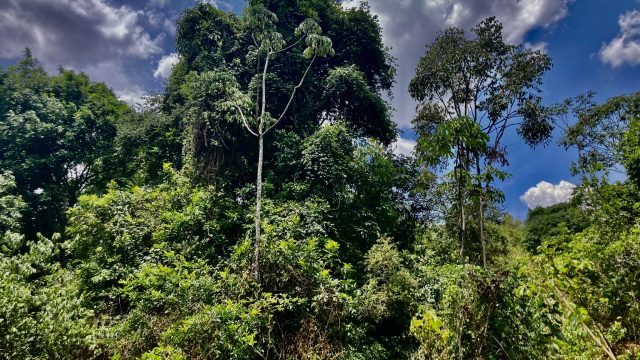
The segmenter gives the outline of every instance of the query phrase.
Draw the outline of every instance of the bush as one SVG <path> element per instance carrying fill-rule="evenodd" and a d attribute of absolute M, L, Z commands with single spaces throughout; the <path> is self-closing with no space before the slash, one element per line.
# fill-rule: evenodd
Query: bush
<path fill-rule="evenodd" d="M 152 188 L 134 187 L 130 189 L 119 189 L 113 186 L 102 198 L 94 195 L 81 196 L 79 205 L 69 210 L 69 222 L 66 245 L 84 287 L 92 301 L 100 301 L 108 308 L 121 306 L 120 283 L 134 273 L 148 259 L 155 245 L 161 245 L 163 249 L 179 252 L 188 259 L 199 259 L 218 260 L 233 244 L 237 233 L 241 231 L 240 220 L 241 216 L 229 199 L 211 188 L 191 188 L 187 181 L 167 168 L 167 182 Z"/>

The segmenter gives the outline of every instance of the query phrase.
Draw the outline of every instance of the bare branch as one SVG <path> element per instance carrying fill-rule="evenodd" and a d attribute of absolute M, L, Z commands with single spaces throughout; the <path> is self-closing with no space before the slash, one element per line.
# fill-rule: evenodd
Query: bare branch
<path fill-rule="evenodd" d="M 294 88 L 292 92 L 288 102 L 285 108 L 274 124 L 273 124 L 267 128 L 267 130 L 263 133 L 266 133 L 278 124 L 282 119 L 288 110 L 292 102 L 294 97 L 297 90 L 297 89 L 301 87 L 307 75 L 317 56 L 315 54 L 314 56 L 307 67 L 300 81 Z"/>
<path fill-rule="evenodd" d="M 302 41 L 302 40 L 306 38 L 306 36 L 301 36 L 297 41 L 290 45 L 284 48 L 274 52 L 272 53 L 275 54 L 286 51 L 287 50 L 292 48 Z"/>
<path fill-rule="evenodd" d="M 242 121 L 245 127 L 252 135 L 257 136 L 258 136 L 258 134 L 251 130 L 251 129 L 248 124 L 248 122 L 246 118 L 243 113 L 242 109 L 238 105 L 234 105 L 238 110 L 241 116 Z"/>

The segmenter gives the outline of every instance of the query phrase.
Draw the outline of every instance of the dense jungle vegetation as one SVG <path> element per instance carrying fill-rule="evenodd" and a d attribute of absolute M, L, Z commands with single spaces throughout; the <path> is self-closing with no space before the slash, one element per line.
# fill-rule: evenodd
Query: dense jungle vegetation
<path fill-rule="evenodd" d="M 331 0 L 252 0 L 243 15 L 228 14 L 202 2 L 186 10 L 178 20 L 176 47 L 180 58 L 162 91 L 134 108 L 119 100 L 107 86 L 66 68 L 48 75 L 28 48 L 20 62 L 0 71 L 0 359 L 640 359 L 640 94 L 625 94 L 597 104 L 591 92 L 548 107 L 539 88 L 553 61 L 547 54 L 504 43 L 501 24 L 490 17 L 468 32 L 453 28 L 444 30 L 426 47 L 408 91 L 419 104 L 413 124 L 419 140 L 413 157 L 395 155 L 390 145 L 398 136 L 388 99 L 394 82 L 395 62 L 382 41 L 380 24 L 365 5 L 347 11 Z M 578 154 L 570 170 L 582 180 L 569 203 L 531 210 L 524 223 L 504 212 L 499 182 L 509 177 L 509 148 L 503 139 L 510 130 L 532 149 L 557 141 Z M 610 171 L 625 171 L 627 180 L 613 183 L 607 180 Z"/>

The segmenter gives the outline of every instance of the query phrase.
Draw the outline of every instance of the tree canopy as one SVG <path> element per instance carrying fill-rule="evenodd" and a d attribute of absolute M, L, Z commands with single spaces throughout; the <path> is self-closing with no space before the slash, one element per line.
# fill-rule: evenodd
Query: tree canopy
<path fill-rule="evenodd" d="M 598 104 L 590 93 L 546 106 L 541 81 L 552 65 L 549 55 L 504 42 L 502 25 L 494 18 L 485 19 L 468 34 L 456 27 L 439 32 L 420 60 L 408 92 L 419 102 L 414 125 L 418 144 L 413 156 L 398 155 L 390 145 L 397 138 L 389 100 L 396 66 L 382 40 L 380 23 L 365 4 L 348 10 L 335 0 L 251 0 L 243 14 L 226 13 L 204 0 L 185 10 L 177 22 L 176 50 L 179 59 L 160 94 L 150 94 L 134 108 L 119 100 L 105 84 L 92 81 L 86 74 L 61 68 L 56 75 L 47 74 L 28 48 L 20 62 L 0 71 L 0 359 L 637 359 L 640 355 L 640 123 L 638 93 L 617 96 Z M 500 180 L 507 179 L 510 155 L 504 139 L 513 138 L 534 153 L 537 146 L 552 142 L 553 128 L 562 125 L 559 144 L 578 151 L 572 170 L 581 180 L 567 203 L 530 209 L 525 220 L 505 212 Z M 607 174 L 620 170 L 627 176 L 613 183 Z"/>

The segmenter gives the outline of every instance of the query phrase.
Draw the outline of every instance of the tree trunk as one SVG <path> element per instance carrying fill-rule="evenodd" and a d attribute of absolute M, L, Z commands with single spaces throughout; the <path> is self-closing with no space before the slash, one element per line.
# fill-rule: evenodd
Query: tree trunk
<path fill-rule="evenodd" d="M 254 277 L 260 284 L 260 265 L 259 267 L 260 253 L 261 227 L 261 213 L 262 191 L 262 176 L 264 153 L 265 113 L 266 115 L 266 76 L 271 54 L 269 51 L 266 56 L 262 77 L 262 94 L 261 111 L 259 119 L 257 135 L 259 140 L 259 153 L 257 170 L 256 191 L 256 203 L 255 226 L 255 241 L 254 245 L 255 249 L 254 258 Z"/>
<path fill-rule="evenodd" d="M 259 153 L 257 170 L 256 191 L 256 202 L 255 225 L 255 241 L 254 245 L 255 249 L 254 260 L 254 276 L 259 283 L 260 277 L 259 268 L 260 250 L 261 228 L 261 212 L 262 190 L 262 174 L 264 150 L 263 149 L 263 140 L 264 136 L 262 132 L 262 127 L 259 128 Z"/>
<path fill-rule="evenodd" d="M 250 128 L 242 112 L 241 108 L 238 107 L 242 117 L 245 127 L 254 135 L 258 137 L 259 143 L 259 154 L 257 170 L 256 191 L 255 235 L 255 241 L 254 245 L 255 249 L 253 270 L 255 279 L 260 283 L 260 268 L 259 264 L 260 258 L 261 226 L 262 181 L 262 174 L 264 158 L 264 135 L 282 119 L 290 106 L 297 90 L 302 84 L 316 57 L 315 54 L 304 73 L 298 85 L 294 87 L 286 107 L 278 118 L 272 125 L 265 122 L 266 112 L 266 76 L 270 58 L 273 52 L 268 51 L 266 55 L 262 77 L 262 91 L 257 91 L 257 98 L 261 98 L 260 109 L 260 113 L 257 132 L 253 132 Z"/>

